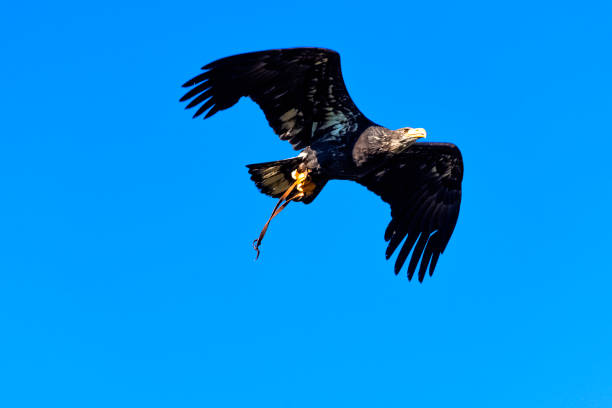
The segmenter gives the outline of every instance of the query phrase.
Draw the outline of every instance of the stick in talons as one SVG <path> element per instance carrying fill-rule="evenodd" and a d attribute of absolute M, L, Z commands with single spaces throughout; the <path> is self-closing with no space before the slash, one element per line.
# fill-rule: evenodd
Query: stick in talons
<path fill-rule="evenodd" d="M 271 221 L 275 217 L 292 201 L 297 201 L 304 197 L 305 193 L 310 193 L 314 188 L 314 184 L 310 182 L 308 177 L 309 171 L 307 170 L 301 172 L 297 169 L 290 174 L 295 181 L 285 192 L 280 198 L 273 210 L 271 215 L 265 224 L 258 238 L 253 241 L 253 246 L 257 253 L 255 260 L 257 260 L 260 254 L 259 248 Z M 293 190 L 299 191 L 288 199 Z"/>

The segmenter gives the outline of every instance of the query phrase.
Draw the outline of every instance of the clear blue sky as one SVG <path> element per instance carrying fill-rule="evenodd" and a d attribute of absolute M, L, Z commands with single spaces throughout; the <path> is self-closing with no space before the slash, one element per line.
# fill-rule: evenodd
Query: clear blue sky
<path fill-rule="evenodd" d="M 334 4 L 326 1 L 292 2 L 111 2 L 38 2 L 6 4 L 0 17 L 0 407 L 556 407 L 612 407 L 612 223 L 611 216 L 612 8 L 604 2 L 383 2 Z M 251 246 L 275 201 L 258 193 L 246 171 L 245 164 L 289 157 L 295 153 L 274 135 L 256 105 L 247 100 L 207 121 L 193 120 L 178 101 L 182 83 L 213 59 L 241 52 L 303 45 L 328 47 L 341 52 L 345 81 L 356 103 L 372 120 L 389 127 L 425 127 L 431 141 L 450 141 L 461 147 L 465 162 L 464 195 L 458 226 L 432 277 L 421 284 L 393 274 L 392 263 L 385 261 L 383 233 L 389 219 L 388 206 L 364 188 L 348 182 L 331 182 L 312 206 L 292 205 L 272 224 L 257 263 Z"/>

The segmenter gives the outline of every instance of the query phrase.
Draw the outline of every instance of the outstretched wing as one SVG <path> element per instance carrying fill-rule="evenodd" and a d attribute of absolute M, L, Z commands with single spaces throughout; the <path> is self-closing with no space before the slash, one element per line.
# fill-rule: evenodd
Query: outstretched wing
<path fill-rule="evenodd" d="M 342 135 L 358 128 L 358 123 L 366 118 L 356 107 L 348 94 L 342 77 L 339 54 L 331 50 L 316 48 L 295 48 L 264 51 L 242 54 L 220 59 L 202 67 L 205 72 L 186 82 L 182 87 L 194 87 L 181 98 L 181 102 L 194 98 L 185 108 L 191 108 L 202 104 L 193 116 L 196 117 L 207 111 L 205 118 L 232 106 L 243 96 L 247 96 L 257 103 L 264 112 L 270 125 L 282 140 L 288 140 L 297 151 L 311 144 L 324 134 Z"/>
<path fill-rule="evenodd" d="M 452 234 L 458 218 L 461 198 L 461 185 L 463 174 L 463 165 L 460 151 L 455 145 L 443 143 L 415 143 L 409 149 L 393 158 L 385 168 L 376 171 L 358 181 L 391 205 L 392 219 L 385 232 L 385 240 L 390 242 L 385 253 L 388 260 L 403 240 L 403 243 L 395 263 L 395 271 L 397 275 L 412 250 L 412 255 L 408 268 L 408 279 L 411 279 L 420 260 L 418 278 L 421 283 L 428 266 L 430 277 L 433 273 L 439 256 L 444 250 Z"/>

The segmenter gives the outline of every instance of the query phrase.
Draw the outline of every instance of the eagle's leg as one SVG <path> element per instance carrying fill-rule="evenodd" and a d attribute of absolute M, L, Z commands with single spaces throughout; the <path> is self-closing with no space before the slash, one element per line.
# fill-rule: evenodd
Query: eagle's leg
<path fill-rule="evenodd" d="M 291 173 L 292 177 L 295 181 L 285 192 L 280 198 L 273 210 L 271 215 L 265 224 L 258 238 L 253 241 L 253 246 L 257 253 L 256 260 L 258 259 L 260 252 L 259 248 L 271 221 L 275 217 L 292 201 L 297 201 L 304 197 L 305 193 L 309 192 L 311 189 L 309 176 L 309 172 L 306 168 L 303 172 L 297 169 Z M 296 188 L 298 192 L 290 197 L 290 195 Z"/>

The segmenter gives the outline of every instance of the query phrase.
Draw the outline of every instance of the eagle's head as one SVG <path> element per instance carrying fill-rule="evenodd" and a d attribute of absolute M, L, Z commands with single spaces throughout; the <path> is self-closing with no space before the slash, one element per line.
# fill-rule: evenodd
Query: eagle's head
<path fill-rule="evenodd" d="M 381 158 L 385 160 L 392 156 L 399 154 L 406 150 L 420 138 L 426 137 L 426 131 L 422 128 L 411 128 L 409 127 L 392 130 L 378 126 L 371 126 L 359 136 L 353 146 L 352 155 L 355 162 L 358 166 L 363 166 L 369 163 L 377 163 Z"/>
<path fill-rule="evenodd" d="M 413 144 L 417 139 L 426 137 L 426 131 L 422 128 L 417 128 L 405 127 L 396 130 L 392 132 L 392 135 L 386 148 L 389 151 L 395 154 L 399 153 L 405 150 Z"/>
<path fill-rule="evenodd" d="M 400 132 L 408 139 L 408 138 L 412 139 L 425 138 L 427 134 L 427 133 L 424 128 L 418 128 L 404 127 L 396 130 Z"/>

